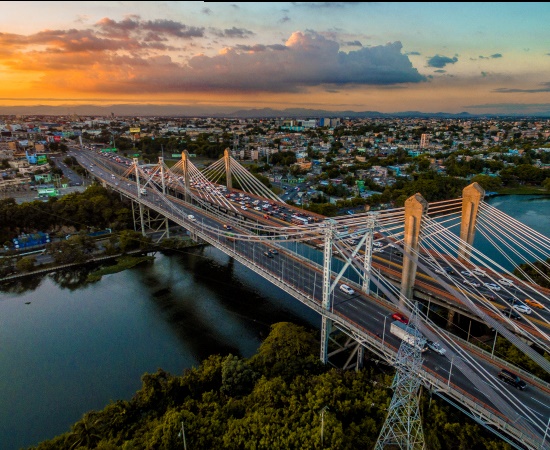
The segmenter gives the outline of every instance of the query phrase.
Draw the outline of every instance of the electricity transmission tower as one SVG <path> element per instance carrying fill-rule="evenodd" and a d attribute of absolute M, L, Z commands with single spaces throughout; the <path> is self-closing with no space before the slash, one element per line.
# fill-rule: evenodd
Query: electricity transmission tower
<path fill-rule="evenodd" d="M 375 450 L 383 450 L 387 448 L 406 450 L 425 450 L 424 436 L 419 409 L 419 390 L 421 382 L 418 374 L 422 365 L 421 350 L 425 344 L 425 340 L 418 330 L 418 314 L 416 304 L 406 329 L 410 337 L 409 343 L 404 339 L 399 348 L 395 365 L 396 373 L 392 385 L 394 392 L 389 408 L 387 416 L 375 446 Z"/>

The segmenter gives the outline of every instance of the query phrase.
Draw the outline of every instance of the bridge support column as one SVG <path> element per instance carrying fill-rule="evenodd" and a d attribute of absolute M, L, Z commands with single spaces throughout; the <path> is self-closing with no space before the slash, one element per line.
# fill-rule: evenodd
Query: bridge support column
<path fill-rule="evenodd" d="M 140 202 L 139 204 L 139 213 L 141 226 L 141 230 L 142 234 L 145 238 L 146 235 L 145 226 L 144 212 L 144 208 L 142 204 Z"/>
<path fill-rule="evenodd" d="M 330 298 L 331 290 L 331 274 L 332 250 L 334 234 L 333 226 L 330 221 L 326 221 L 327 226 L 326 230 L 324 246 L 323 273 L 322 300 L 322 307 L 327 311 L 331 311 L 331 302 Z M 320 359 L 325 365 L 328 361 L 328 344 L 331 332 L 332 332 L 332 321 L 323 315 L 322 319 L 321 340 L 321 352 Z"/>
<path fill-rule="evenodd" d="M 184 180 L 185 192 L 185 198 L 184 198 L 187 203 L 190 203 L 190 188 L 191 190 L 190 181 L 189 168 L 188 164 L 189 160 L 189 155 L 187 151 L 188 150 L 184 150 L 181 155 L 182 157 L 182 168 Z"/>
<path fill-rule="evenodd" d="M 232 187 L 232 176 L 231 167 L 230 152 L 229 148 L 226 148 L 224 152 L 224 157 L 226 173 L 226 185 L 227 189 L 231 189 Z"/>
<path fill-rule="evenodd" d="M 370 277 L 372 265 L 372 249 L 373 245 L 374 225 L 374 221 L 369 220 L 367 224 L 367 235 L 365 241 L 365 250 L 363 268 L 363 278 L 362 289 L 367 295 L 370 294 Z"/>
<path fill-rule="evenodd" d="M 449 309 L 448 312 L 447 319 L 447 323 L 446 325 L 447 329 L 451 329 L 454 325 L 455 310 Z"/>
<path fill-rule="evenodd" d="M 462 200 L 462 210 L 460 236 L 461 241 L 458 250 L 458 258 L 463 261 L 469 261 L 471 256 L 471 252 L 469 248 L 473 243 L 475 235 L 475 230 L 479 206 L 484 197 L 485 191 L 479 184 L 475 182 L 463 189 Z"/>
<path fill-rule="evenodd" d="M 417 264 L 408 254 L 416 258 L 415 254 L 418 252 L 420 240 L 420 234 L 422 218 L 423 214 L 427 211 L 428 204 L 424 198 L 418 193 L 405 200 L 405 207 L 404 238 L 404 250 L 402 274 L 401 291 L 402 296 L 408 299 L 412 299 L 417 267 Z M 404 303 L 402 298 L 399 303 Z"/>
<path fill-rule="evenodd" d="M 164 162 L 163 157 L 159 157 L 159 163 L 161 171 L 162 186 L 162 190 L 163 196 L 166 196 L 166 190 L 164 166 Z M 168 218 L 164 219 L 166 230 L 165 234 L 168 239 L 170 236 L 169 223 Z"/>

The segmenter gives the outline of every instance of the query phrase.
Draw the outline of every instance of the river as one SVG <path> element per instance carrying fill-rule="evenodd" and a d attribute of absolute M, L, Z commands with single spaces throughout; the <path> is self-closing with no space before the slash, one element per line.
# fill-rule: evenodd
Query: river
<path fill-rule="evenodd" d="M 213 353 L 253 355 L 274 322 L 287 321 L 318 328 L 321 319 L 306 307 L 214 248 L 200 247 L 169 256 L 158 254 L 154 261 L 123 272 L 106 276 L 96 283 L 85 284 L 86 269 L 57 273 L 8 285 L 0 294 L 0 450 L 14 450 L 32 445 L 66 431 L 88 410 L 102 408 L 111 400 L 128 399 L 141 387 L 140 375 L 160 368 L 177 375 Z M 490 199 L 489 203 L 544 234 L 550 236 L 550 197 L 510 196 Z"/>

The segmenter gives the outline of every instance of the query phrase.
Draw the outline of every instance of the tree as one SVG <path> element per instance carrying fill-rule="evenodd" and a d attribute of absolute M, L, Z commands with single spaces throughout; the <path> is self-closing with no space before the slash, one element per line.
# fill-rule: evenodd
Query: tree
<path fill-rule="evenodd" d="M 16 267 L 17 271 L 22 272 L 29 272 L 33 270 L 35 268 L 36 258 L 31 256 L 32 257 L 24 257 L 18 260 L 16 264 Z"/>

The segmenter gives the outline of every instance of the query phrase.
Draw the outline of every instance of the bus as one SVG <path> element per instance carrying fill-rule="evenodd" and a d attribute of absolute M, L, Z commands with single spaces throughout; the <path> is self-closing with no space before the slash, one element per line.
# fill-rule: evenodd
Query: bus
<path fill-rule="evenodd" d="M 309 222 L 307 218 L 304 218 L 296 215 L 292 215 L 291 218 L 291 223 L 299 225 L 305 225 L 309 224 Z"/>

